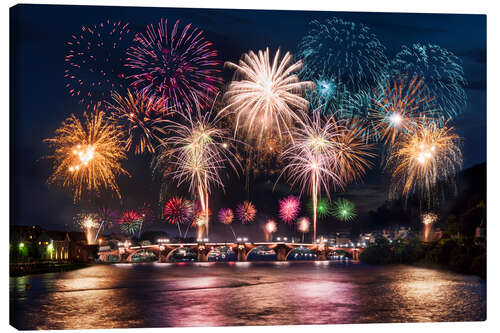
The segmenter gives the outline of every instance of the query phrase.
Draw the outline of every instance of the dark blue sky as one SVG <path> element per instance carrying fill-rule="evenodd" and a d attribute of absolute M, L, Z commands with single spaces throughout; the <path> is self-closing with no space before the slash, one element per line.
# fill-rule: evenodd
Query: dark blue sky
<path fill-rule="evenodd" d="M 486 15 L 403 14 L 291 11 L 267 11 L 113 7 L 21 5 L 11 8 L 11 125 L 11 224 L 39 224 L 46 227 L 59 228 L 71 225 L 71 218 L 76 211 L 71 195 L 45 184 L 50 172 L 50 162 L 40 158 L 49 152 L 42 140 L 51 136 L 62 121 L 72 113 L 81 114 L 84 110 L 68 93 L 63 80 L 65 65 L 64 60 L 67 50 L 65 43 L 85 25 L 91 25 L 108 19 L 130 22 L 133 31 L 142 32 L 147 24 L 157 23 L 161 17 L 174 21 L 179 18 L 184 25 L 189 22 L 205 31 L 207 39 L 215 44 L 221 60 L 236 62 L 244 52 L 269 47 L 273 50 L 280 47 L 285 51 L 296 52 L 300 40 L 307 31 L 309 20 L 335 16 L 368 25 L 386 47 L 386 54 L 391 59 L 405 45 L 416 43 L 437 44 L 461 57 L 467 81 L 468 104 L 465 112 L 454 120 L 453 124 L 463 139 L 464 168 L 486 161 Z M 126 166 L 135 178 L 119 180 L 126 198 L 123 205 L 133 205 L 141 201 L 157 200 L 157 181 L 152 181 L 147 159 L 133 158 Z M 365 185 L 351 186 L 348 191 L 358 207 L 360 215 L 378 206 L 386 197 L 380 194 L 384 188 L 379 169 L 370 172 Z M 231 77 L 231 71 L 224 70 L 225 80 Z M 276 213 L 273 205 L 266 214 Z M 223 200 L 223 193 L 215 194 Z"/>

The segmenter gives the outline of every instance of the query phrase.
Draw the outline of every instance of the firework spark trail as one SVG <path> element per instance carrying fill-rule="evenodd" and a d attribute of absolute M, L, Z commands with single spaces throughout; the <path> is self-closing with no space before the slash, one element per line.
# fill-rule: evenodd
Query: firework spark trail
<path fill-rule="evenodd" d="M 432 226 L 432 224 L 437 221 L 438 217 L 435 213 L 429 212 L 422 214 L 421 219 L 422 217 L 422 222 L 424 225 L 424 242 L 428 242 L 430 233 Z"/>
<path fill-rule="evenodd" d="M 78 213 L 74 219 L 81 229 L 85 231 L 86 238 L 87 240 L 87 244 L 92 245 L 90 244 L 95 244 L 96 238 L 97 238 L 96 229 L 99 229 L 100 225 L 97 221 L 98 221 L 98 215 L 91 213 Z"/>
<path fill-rule="evenodd" d="M 126 51 L 128 56 L 126 65 L 136 72 L 129 77 L 134 80 L 133 86 L 140 90 L 145 91 L 150 95 L 158 95 L 166 99 L 168 106 L 179 112 L 192 111 L 199 107 L 203 109 L 211 104 L 223 82 L 220 73 L 221 62 L 217 60 L 218 52 L 213 48 L 213 44 L 205 39 L 203 31 L 189 24 L 181 28 L 177 19 L 169 33 L 167 19 L 161 19 L 156 28 L 153 24 L 147 26 L 146 32 L 138 34 L 134 40 L 137 44 Z"/>
<path fill-rule="evenodd" d="M 106 102 L 107 107 L 110 109 L 112 119 L 119 124 L 127 131 L 125 147 L 129 151 L 133 145 L 135 154 L 141 154 L 145 152 L 155 153 L 155 141 L 158 141 L 160 135 L 165 136 L 168 134 L 162 128 L 163 119 L 171 114 L 166 107 L 165 99 L 152 96 L 148 96 L 145 92 L 132 92 L 128 90 L 126 95 L 121 95 L 114 91 L 111 95 L 112 102 Z"/>
<path fill-rule="evenodd" d="M 259 147 L 267 138 L 276 137 L 282 138 L 284 132 L 289 132 L 295 122 L 302 121 L 295 111 L 308 109 L 308 102 L 301 95 L 306 89 L 315 86 L 312 82 L 301 82 L 295 73 L 301 69 L 303 62 L 292 63 L 292 55 L 287 52 L 280 60 L 280 50 L 277 51 L 272 62 L 270 58 L 269 48 L 265 50 L 256 52 L 250 51 L 244 55 L 237 65 L 226 61 L 226 66 L 235 69 L 235 76 L 224 96 L 228 104 L 220 113 L 235 114 L 235 136 L 240 130 L 246 138 L 246 142 L 256 142 Z"/>
<path fill-rule="evenodd" d="M 403 46 L 401 51 L 397 53 L 394 60 L 391 65 L 394 71 L 403 73 L 407 72 L 411 76 L 416 75 L 423 78 L 428 95 L 437 96 L 433 103 L 439 105 L 439 115 L 449 119 L 459 115 L 465 108 L 467 104 L 467 95 L 465 89 L 467 82 L 463 69 L 461 60 L 452 52 L 437 45 L 416 43 L 409 47 Z"/>
<path fill-rule="evenodd" d="M 420 201 L 425 199 L 427 203 L 427 207 L 430 208 L 433 197 L 433 188 L 440 181 L 448 181 L 453 182 L 453 177 L 461 167 L 462 163 L 462 153 L 459 144 L 460 139 L 458 135 L 454 133 L 454 128 L 445 124 L 442 128 L 432 121 L 428 123 L 420 125 L 414 133 L 408 135 L 403 139 L 396 142 L 388 158 L 387 167 L 392 174 L 391 197 L 397 197 L 400 195 L 407 201 L 408 197 L 413 194 L 417 194 Z"/>
<path fill-rule="evenodd" d="M 67 44 L 68 50 L 65 60 L 67 67 L 64 73 L 65 85 L 71 96 L 75 97 L 88 108 L 107 98 L 113 90 L 121 90 L 125 85 L 124 60 L 126 48 L 133 38 L 128 23 L 107 21 L 90 26 L 82 26 L 80 34 L 75 34 Z"/>
<path fill-rule="evenodd" d="M 196 113 L 181 114 L 182 122 L 167 120 L 165 130 L 172 134 L 162 142 L 163 149 L 157 157 L 155 164 L 155 169 L 161 172 L 168 163 L 175 168 L 169 173 L 178 184 L 189 183 L 191 194 L 198 195 L 205 217 L 207 237 L 209 219 L 208 215 L 209 207 L 209 197 L 212 187 L 216 186 L 225 189 L 219 171 L 226 169 L 227 163 L 237 172 L 238 161 L 228 147 L 226 143 L 232 141 L 227 130 L 218 126 L 221 118 L 213 115 L 212 111 L 201 114 L 199 108 Z"/>
<path fill-rule="evenodd" d="M 356 210 L 354 204 L 350 201 L 343 198 L 338 198 L 334 203 L 333 215 L 338 219 L 342 221 L 347 222 L 352 221 L 356 216 Z"/>
<path fill-rule="evenodd" d="M 368 117 L 374 120 L 375 129 L 380 135 L 382 140 L 387 144 L 392 144 L 397 140 L 399 135 L 413 131 L 418 124 L 433 117 L 438 110 L 432 105 L 434 98 L 428 95 L 423 79 L 415 75 L 411 77 L 407 74 L 398 74 L 397 77 L 385 84 L 381 84 L 376 91 L 371 112 Z"/>
<path fill-rule="evenodd" d="M 304 242 L 304 234 L 308 232 L 309 231 L 310 223 L 309 219 L 306 217 L 301 217 L 297 222 L 298 226 L 298 230 L 302 233 L 302 242 Z"/>
<path fill-rule="evenodd" d="M 120 228 L 122 231 L 131 235 L 135 234 L 135 233 L 141 229 L 144 219 L 138 212 L 131 210 L 125 212 L 122 216 L 119 221 Z"/>
<path fill-rule="evenodd" d="M 232 223 L 234 218 L 234 214 L 231 208 L 223 208 L 219 210 L 218 219 L 220 223 L 227 225 L 229 225 L 235 239 L 236 241 L 236 235 L 232 226 Z"/>
<path fill-rule="evenodd" d="M 388 62 L 385 52 L 385 48 L 366 25 L 347 21 L 334 17 L 321 22 L 317 20 L 310 21 L 310 29 L 299 44 L 300 50 L 296 57 L 304 60 L 305 66 L 300 76 L 306 79 L 312 79 L 327 75 L 335 78 L 347 87 L 349 91 L 354 92 L 364 89 L 369 89 L 373 84 L 384 80 L 387 72 Z"/>
<path fill-rule="evenodd" d="M 277 226 L 276 222 L 272 219 L 268 219 L 265 225 L 265 229 L 266 239 L 268 241 L 272 241 L 272 235 L 276 232 L 277 228 Z"/>
<path fill-rule="evenodd" d="M 44 140 L 55 151 L 48 158 L 53 160 L 53 172 L 48 180 L 49 184 L 56 183 L 64 187 L 73 187 L 75 203 L 80 200 L 83 191 L 94 192 L 98 194 L 104 189 L 113 191 L 121 200 L 121 195 L 118 187 L 116 177 L 122 174 L 129 175 L 121 166 L 120 161 L 126 158 L 121 129 L 105 118 L 104 113 L 97 109 L 89 116 L 84 112 L 84 124 L 76 116 L 72 115 L 63 122 L 61 127 L 56 130 L 55 137 Z"/>

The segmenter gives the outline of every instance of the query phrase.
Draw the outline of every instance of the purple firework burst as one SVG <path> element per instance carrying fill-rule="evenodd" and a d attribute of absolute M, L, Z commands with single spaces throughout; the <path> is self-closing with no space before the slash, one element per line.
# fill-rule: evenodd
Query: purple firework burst
<path fill-rule="evenodd" d="M 213 44 L 205 39 L 203 31 L 195 27 L 191 28 L 191 23 L 181 29 L 178 19 L 169 32 L 166 19 L 161 19 L 156 28 L 153 24 L 148 25 L 145 33 L 138 34 L 134 40 L 136 44 L 127 51 L 127 66 L 136 72 L 129 77 L 133 80 L 132 85 L 137 89 L 145 91 L 149 94 L 160 96 L 167 99 L 168 107 L 174 107 L 178 111 L 187 110 L 191 112 L 197 104 L 202 109 L 211 104 L 223 81 L 220 75 L 221 62 L 217 58 L 218 52 L 213 48 Z"/>

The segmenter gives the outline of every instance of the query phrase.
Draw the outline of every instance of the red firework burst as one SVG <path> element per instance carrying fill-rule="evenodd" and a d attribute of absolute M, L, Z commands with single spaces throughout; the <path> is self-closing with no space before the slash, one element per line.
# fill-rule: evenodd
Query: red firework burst
<path fill-rule="evenodd" d="M 190 201 L 177 197 L 172 197 L 174 198 L 169 199 L 165 205 L 163 214 L 165 219 L 168 223 L 175 224 L 182 224 L 188 222 L 193 218 L 194 214 L 194 210 L 193 205 Z"/>
<path fill-rule="evenodd" d="M 296 197 L 292 195 L 289 196 L 279 201 L 280 208 L 279 213 L 281 219 L 286 223 L 291 223 L 296 219 L 298 214 L 300 210 L 300 200 Z"/>
<path fill-rule="evenodd" d="M 133 87 L 146 92 L 151 95 L 157 95 L 167 99 L 168 106 L 174 107 L 179 111 L 187 110 L 192 111 L 197 104 L 202 109 L 211 104 L 214 96 L 218 93 L 219 87 L 223 82 L 220 73 L 221 62 L 217 58 L 218 52 L 213 48 L 213 44 L 205 39 L 203 31 L 195 27 L 191 28 L 191 23 L 181 29 L 178 19 L 169 32 L 167 25 L 167 19 L 161 19 L 156 28 L 153 24 L 147 26 L 146 32 L 138 34 L 135 38 L 136 46 L 131 47 L 127 52 L 127 61 L 126 65 L 136 72 L 129 77 L 133 80 Z"/>

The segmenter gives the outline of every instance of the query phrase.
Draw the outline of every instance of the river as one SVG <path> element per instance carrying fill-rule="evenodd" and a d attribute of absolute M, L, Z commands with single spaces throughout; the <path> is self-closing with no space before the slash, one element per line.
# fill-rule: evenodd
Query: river
<path fill-rule="evenodd" d="M 164 263 L 97 265 L 70 272 L 52 273 L 10 278 L 10 324 L 21 330 L 192 326 L 263 325 L 449 321 L 477 321 L 486 319 L 486 282 L 477 277 L 462 275 L 447 271 L 407 266 L 370 266 L 366 264 L 319 261 L 315 262 L 219 263 Z"/>

